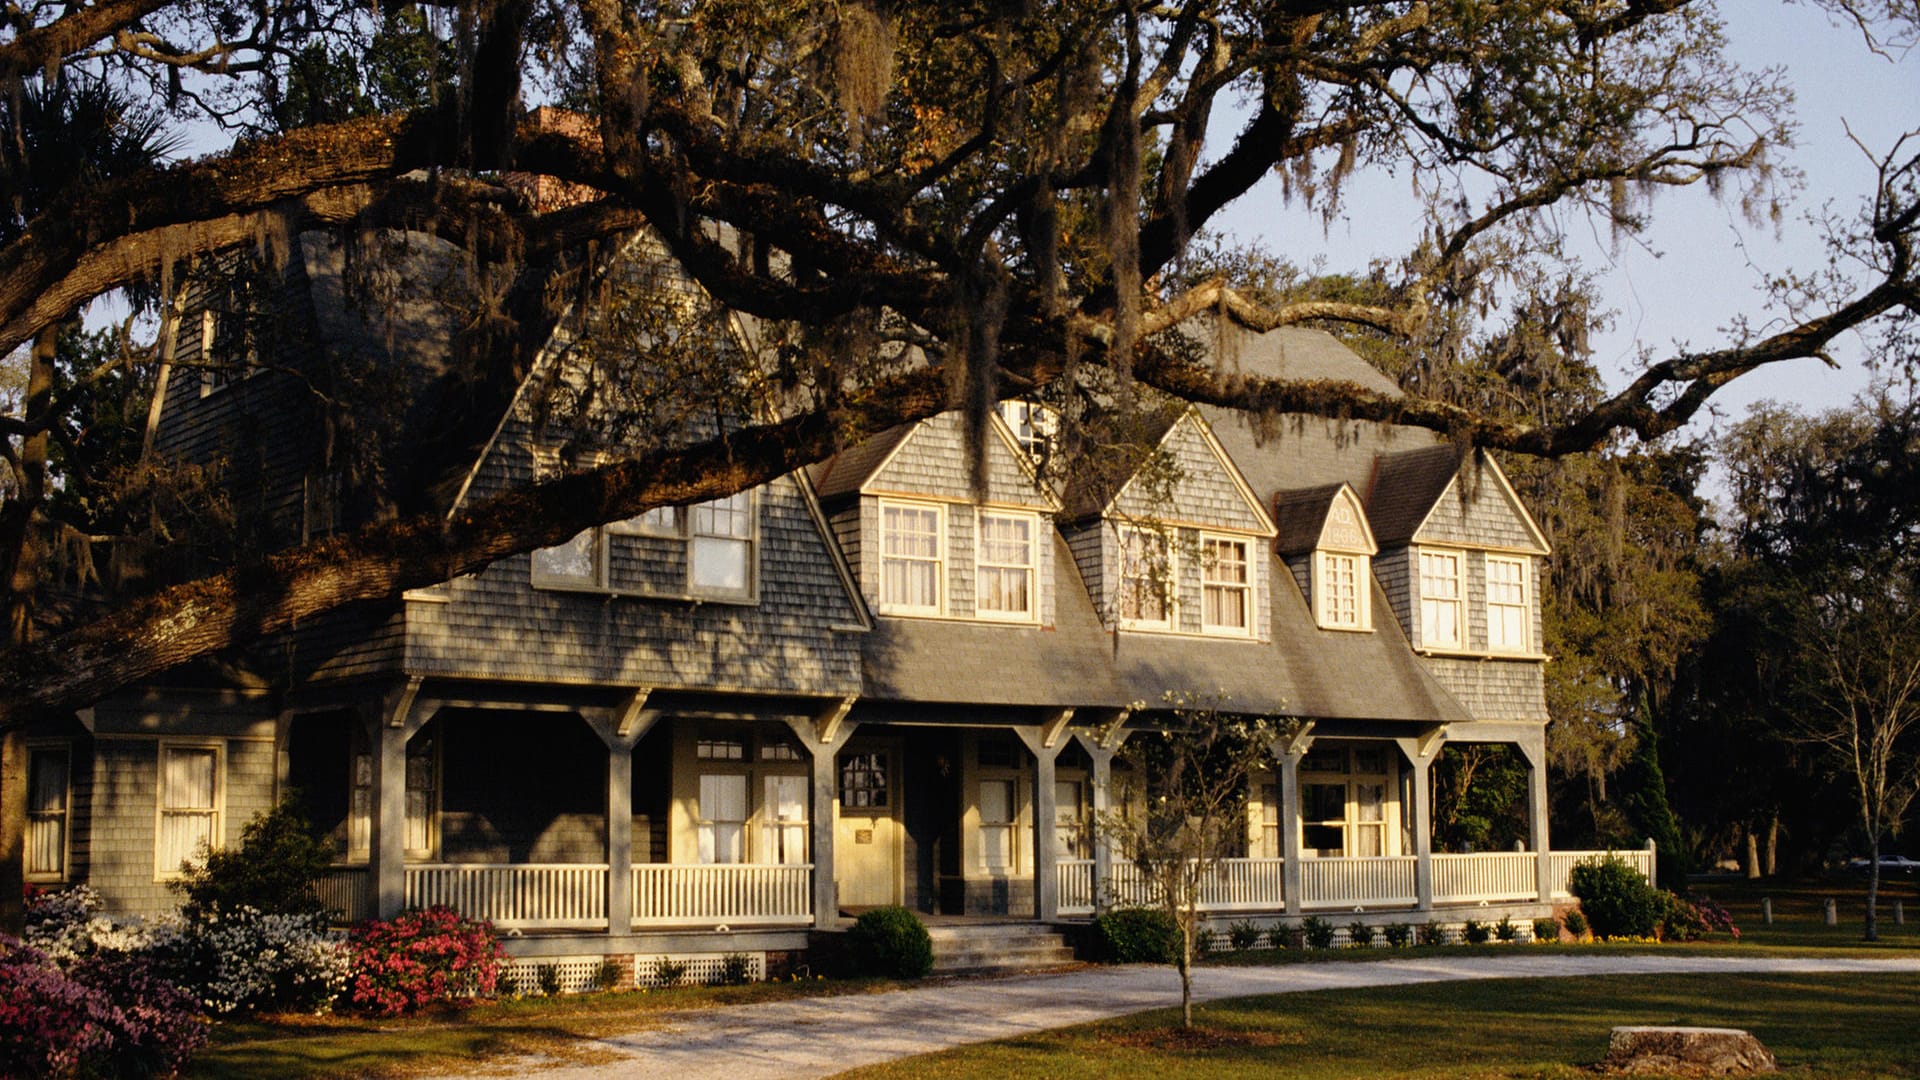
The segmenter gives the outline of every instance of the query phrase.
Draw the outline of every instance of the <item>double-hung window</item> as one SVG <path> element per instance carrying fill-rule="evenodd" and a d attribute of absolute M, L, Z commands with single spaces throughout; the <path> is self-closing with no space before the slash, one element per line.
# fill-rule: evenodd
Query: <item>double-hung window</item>
<path fill-rule="evenodd" d="M 1215 537 L 1202 537 L 1202 628 L 1204 632 L 1244 635 L 1252 632 L 1251 576 L 1248 541 Z"/>
<path fill-rule="evenodd" d="M 1522 559 L 1488 556 L 1486 560 L 1488 620 L 1488 648 L 1498 651 L 1523 652 L 1528 649 L 1527 563 Z"/>
<path fill-rule="evenodd" d="M 696 594 L 741 597 L 751 596 L 754 588 L 753 555 L 755 514 L 752 493 L 742 492 L 725 498 L 693 506 L 690 511 L 689 568 L 689 591 Z"/>
<path fill-rule="evenodd" d="M 1367 561 L 1367 556 L 1322 551 L 1317 554 L 1318 615 L 1321 627 L 1341 629 L 1367 629 L 1366 609 L 1362 590 Z"/>
<path fill-rule="evenodd" d="M 939 614 L 942 610 L 942 579 L 944 575 L 943 508 L 931 505 L 883 503 L 881 509 L 881 606 L 884 611 L 911 614 Z"/>
<path fill-rule="evenodd" d="M 1014 870 L 1015 796 L 1015 781 L 1008 779 L 983 779 L 979 785 L 980 843 L 980 860 L 982 869 L 995 872 L 1008 872 Z"/>
<path fill-rule="evenodd" d="M 1461 556 L 1458 552 L 1436 551 L 1421 551 L 1420 556 L 1421 613 L 1421 639 L 1425 646 L 1443 648 L 1460 648 L 1464 645 L 1463 628 Z"/>
<path fill-rule="evenodd" d="M 1165 629 L 1171 625 L 1174 570 L 1169 538 L 1163 533 L 1140 529 L 1122 529 L 1119 535 L 1120 549 L 1120 567 L 1118 595 L 1119 618 L 1122 626 Z"/>
<path fill-rule="evenodd" d="M 220 820 L 222 753 L 218 745 L 161 743 L 159 754 L 159 781 L 156 841 L 156 874 L 164 879 L 179 875 L 183 863 L 198 864 L 220 840 Z"/>
<path fill-rule="evenodd" d="M 55 881 L 64 879 L 67 865 L 71 782 L 70 751 L 66 746 L 35 746 L 28 751 L 27 808 L 24 873 L 29 881 Z"/>
<path fill-rule="evenodd" d="M 982 618 L 1018 620 L 1032 620 L 1036 613 L 1034 593 L 1036 553 L 1036 518 L 1031 515 L 1008 515 L 982 512 L 979 517 L 976 612 Z"/>
<path fill-rule="evenodd" d="M 536 586 L 591 589 L 605 586 L 602 570 L 605 562 L 602 535 L 599 529 L 586 529 L 560 545 L 535 550 L 532 554 L 532 580 Z"/>
<path fill-rule="evenodd" d="M 791 865 L 802 864 L 808 862 L 808 777 L 803 775 L 770 775 L 765 777 L 765 803 L 763 809 L 762 847 L 757 861 Z"/>
<path fill-rule="evenodd" d="M 701 864 L 733 864 L 746 862 L 745 837 L 749 813 L 747 777 L 742 774 L 709 774 L 700 775 L 696 815 L 698 859 Z"/>

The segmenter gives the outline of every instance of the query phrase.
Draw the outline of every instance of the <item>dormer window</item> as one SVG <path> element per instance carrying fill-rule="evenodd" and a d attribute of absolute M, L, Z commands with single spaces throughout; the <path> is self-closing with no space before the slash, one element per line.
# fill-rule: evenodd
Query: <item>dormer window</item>
<path fill-rule="evenodd" d="M 1488 644 L 1490 651 L 1525 652 L 1529 649 L 1527 579 L 1527 560 L 1489 555 L 1486 560 L 1488 620 Z"/>
<path fill-rule="evenodd" d="M 1370 628 L 1365 592 L 1362 586 L 1369 569 L 1369 559 L 1362 555 L 1322 551 L 1317 553 L 1313 572 L 1317 595 L 1317 614 L 1320 625 L 1325 628 L 1357 630 Z"/>
<path fill-rule="evenodd" d="M 1252 592 L 1248 540 L 1202 535 L 1201 540 L 1202 578 L 1202 631 L 1208 633 L 1245 636 L 1252 632 Z"/>
<path fill-rule="evenodd" d="M 881 562 L 880 607 L 887 613 L 937 615 L 942 612 L 942 581 L 944 577 L 944 509 L 938 505 L 883 502 L 881 506 Z"/>
<path fill-rule="evenodd" d="M 1030 514 L 1010 514 L 981 512 L 980 516 L 976 576 L 976 613 L 980 618 L 1028 621 L 1035 617 L 1034 584 L 1035 580 L 1037 516 Z"/>
<path fill-rule="evenodd" d="M 1463 648 L 1462 558 L 1458 552 L 1428 550 L 1420 552 L 1421 622 L 1421 643 L 1429 648 Z"/>
<path fill-rule="evenodd" d="M 1000 406 L 1001 415 L 1016 442 L 1022 450 L 1037 459 L 1045 456 L 1050 441 L 1056 430 L 1056 415 L 1043 406 L 1028 401 L 1004 401 Z"/>
<path fill-rule="evenodd" d="M 724 601 L 754 601 L 757 588 L 757 502 L 752 491 L 684 508 L 662 507 L 599 528 L 585 530 L 562 544 L 532 552 L 532 583 L 539 588 L 609 592 L 613 594 Z M 629 571 L 615 572 L 609 549 L 613 537 L 642 537 L 668 540 L 685 544 L 685 576 L 683 589 L 631 581 Z"/>
<path fill-rule="evenodd" d="M 750 596 L 753 591 L 753 553 L 755 530 L 754 502 L 750 492 L 741 492 L 729 497 L 692 506 L 689 515 L 691 522 L 688 555 L 690 593 L 706 596 Z"/>
<path fill-rule="evenodd" d="M 1329 495 L 1314 492 L 1292 504 L 1291 514 L 1307 514 L 1306 521 L 1315 528 L 1311 561 L 1307 568 L 1311 583 L 1310 598 L 1317 626 L 1325 630 L 1371 631 L 1371 559 L 1378 549 L 1355 493 L 1343 483 Z M 1312 517 L 1315 507 L 1324 507 L 1324 517 Z"/>
<path fill-rule="evenodd" d="M 1120 626 L 1137 629 L 1170 629 L 1172 624 L 1172 590 L 1174 582 L 1172 552 L 1167 535 L 1144 529 L 1123 528 L 1120 532 L 1120 574 L 1117 600 Z"/>

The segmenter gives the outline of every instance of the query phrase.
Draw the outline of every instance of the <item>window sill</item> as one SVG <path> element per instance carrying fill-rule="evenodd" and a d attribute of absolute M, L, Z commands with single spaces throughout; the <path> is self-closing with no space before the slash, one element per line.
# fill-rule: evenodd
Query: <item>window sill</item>
<path fill-rule="evenodd" d="M 1514 652 L 1479 650 L 1470 650 L 1448 647 L 1418 647 L 1414 650 L 1418 655 L 1439 658 L 1486 661 L 1492 660 L 1539 662 L 1551 661 L 1552 657 L 1548 654 L 1533 652 Z"/>
<path fill-rule="evenodd" d="M 717 594 L 686 592 L 665 592 L 615 588 L 595 585 L 573 584 L 545 581 L 533 581 L 532 588 L 539 591 L 594 596 L 610 599 L 659 601 L 751 607 L 759 604 L 758 594 Z"/>

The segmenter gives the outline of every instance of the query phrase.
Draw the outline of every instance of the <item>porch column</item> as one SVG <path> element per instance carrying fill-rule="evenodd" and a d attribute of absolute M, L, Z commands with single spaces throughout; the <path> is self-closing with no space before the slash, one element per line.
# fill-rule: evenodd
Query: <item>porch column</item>
<path fill-rule="evenodd" d="M 407 743 L 425 722 L 416 712 L 416 701 L 424 679 L 416 675 L 362 710 L 367 727 L 374 760 L 374 804 L 370 817 L 369 900 L 374 917 L 388 920 L 405 908 L 405 842 L 407 785 L 406 768 Z"/>
<path fill-rule="evenodd" d="M 1281 838 L 1282 878 L 1285 912 L 1291 916 L 1298 916 L 1302 910 L 1304 886 L 1304 872 L 1301 850 L 1299 768 L 1310 740 L 1293 740 L 1280 752 L 1276 754 L 1281 792 L 1281 804 L 1279 820 Z"/>
<path fill-rule="evenodd" d="M 1091 805 L 1093 818 L 1092 873 L 1092 900 L 1096 913 L 1105 911 L 1111 894 L 1112 866 L 1112 846 L 1106 822 L 1111 809 L 1110 785 L 1114 750 L 1083 742 L 1091 763 Z"/>
<path fill-rule="evenodd" d="M 1042 922 L 1052 921 L 1058 914 L 1056 771 L 1057 756 L 1066 743 L 1066 727 L 1073 715 L 1072 708 L 1059 711 L 1041 726 L 1017 726 L 1013 729 L 1035 759 L 1035 790 L 1032 802 L 1034 815 L 1033 828 L 1035 918 Z"/>
<path fill-rule="evenodd" d="M 1444 728 L 1436 728 L 1420 737 L 1394 739 L 1412 771 L 1413 805 L 1410 809 L 1412 838 L 1414 844 L 1416 905 L 1420 911 L 1432 910 L 1434 899 L 1431 830 L 1431 791 L 1430 768 L 1444 741 Z"/>
<path fill-rule="evenodd" d="M 1516 744 L 1528 763 L 1529 849 L 1536 854 L 1538 899 L 1542 903 L 1552 903 L 1553 880 L 1548 829 L 1548 798 L 1544 728 L 1533 738 Z"/>
<path fill-rule="evenodd" d="M 838 804 L 836 759 L 838 751 L 859 724 L 844 719 L 855 699 L 849 697 L 830 706 L 814 719 L 787 718 L 788 725 L 811 756 L 810 846 L 813 866 L 812 899 L 814 925 L 816 929 L 829 930 L 836 926 L 838 908 L 834 861 L 834 843 Z"/>
<path fill-rule="evenodd" d="M 608 751 L 605 801 L 608 874 L 606 892 L 607 933 L 610 937 L 631 934 L 634 915 L 632 821 L 632 754 L 635 747 L 661 717 L 660 711 L 646 709 L 650 688 L 639 688 L 628 692 L 624 699 L 612 707 L 597 706 L 580 709 L 582 715 Z"/>

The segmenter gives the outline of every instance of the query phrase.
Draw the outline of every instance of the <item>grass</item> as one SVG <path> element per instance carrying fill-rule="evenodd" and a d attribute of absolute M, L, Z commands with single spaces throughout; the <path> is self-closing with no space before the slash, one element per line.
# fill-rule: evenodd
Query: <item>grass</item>
<path fill-rule="evenodd" d="M 225 1022 L 215 1028 L 213 1044 L 196 1058 L 185 1075 L 206 1080 L 253 1078 L 392 1077 L 472 1070 L 476 1058 L 501 1055 L 542 1055 L 575 1064 L 593 1064 L 597 1056 L 582 1040 L 648 1028 L 664 1012 L 717 1006 L 760 1003 L 793 998 L 874 993 L 904 985 L 887 979 L 811 982 L 772 982 L 733 987 L 687 987 L 667 991 L 606 993 L 503 1000 L 425 1016 L 380 1020 L 351 1017 L 273 1017 Z"/>
<path fill-rule="evenodd" d="M 1181 1035 L 1175 1010 L 1160 1011 L 904 1060 L 842 1075 L 853 1080 L 1027 1076 L 1058 1078 L 1150 1077 L 1154 1080 L 1249 1077 L 1307 1080 L 1356 1077 L 1413 1077 L 1455 1080 L 1591 1078 L 1587 1067 L 1604 1055 L 1609 1028 L 1622 1024 L 1679 1024 L 1740 1027 L 1755 1033 L 1792 1075 L 1837 1080 L 1914 1076 L 1913 1003 L 1920 998 L 1920 976 L 1707 976 L 1687 975 L 1481 981 L 1242 998 L 1196 1008 L 1197 1038 Z"/>

